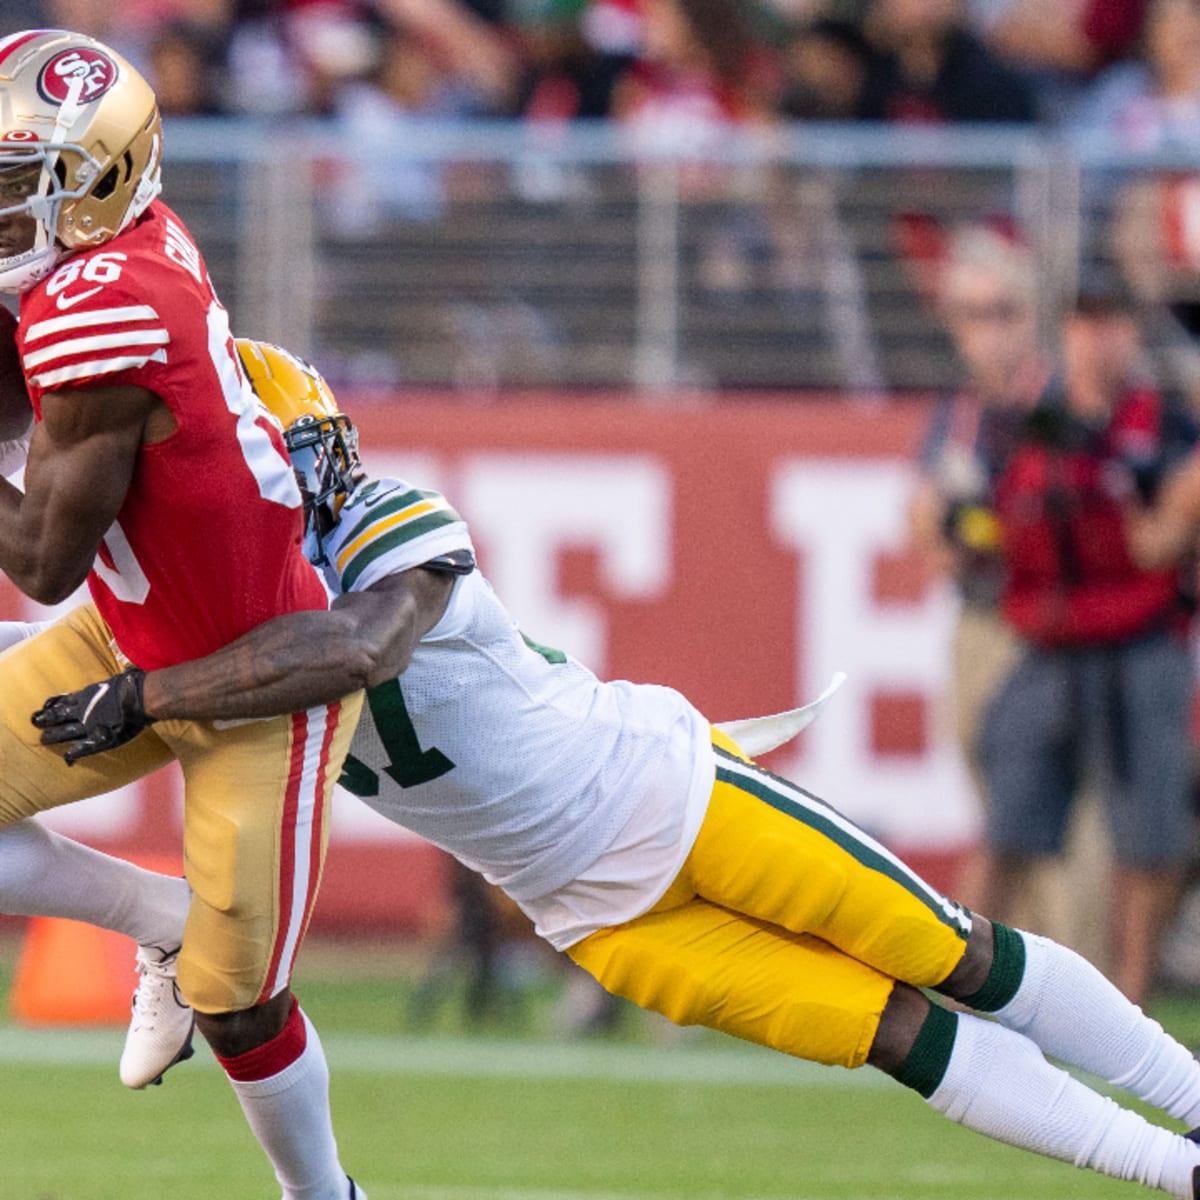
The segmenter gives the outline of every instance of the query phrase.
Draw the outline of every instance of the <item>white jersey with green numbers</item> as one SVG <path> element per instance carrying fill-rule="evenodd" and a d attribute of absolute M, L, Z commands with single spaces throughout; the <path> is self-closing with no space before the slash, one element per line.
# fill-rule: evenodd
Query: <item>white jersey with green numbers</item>
<path fill-rule="evenodd" d="M 401 678 L 370 689 L 340 783 L 381 814 L 434 842 L 505 890 L 533 917 L 543 935 L 560 949 L 601 926 L 629 919 L 656 903 L 683 863 L 706 806 L 715 771 L 708 723 L 679 693 L 665 687 L 601 681 L 575 659 L 525 639 L 484 578 L 475 571 L 459 576 L 444 616 L 420 642 Z M 334 593 L 364 589 L 385 576 L 446 557 L 473 553 L 467 526 L 442 496 L 393 479 L 363 483 L 347 501 L 326 544 L 326 579 Z M 595 880 L 587 872 L 615 847 L 621 848 L 609 877 Z"/>

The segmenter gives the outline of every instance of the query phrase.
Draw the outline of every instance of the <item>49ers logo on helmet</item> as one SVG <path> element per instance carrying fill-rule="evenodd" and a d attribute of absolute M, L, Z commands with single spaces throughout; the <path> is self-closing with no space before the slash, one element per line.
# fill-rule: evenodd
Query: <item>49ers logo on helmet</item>
<path fill-rule="evenodd" d="M 62 104 L 67 98 L 74 83 L 80 81 L 79 100 L 85 103 L 98 99 L 115 83 L 118 72 L 117 64 L 101 51 L 88 47 L 81 47 L 60 52 L 48 61 L 42 70 L 38 80 L 38 91 L 47 102 Z"/>

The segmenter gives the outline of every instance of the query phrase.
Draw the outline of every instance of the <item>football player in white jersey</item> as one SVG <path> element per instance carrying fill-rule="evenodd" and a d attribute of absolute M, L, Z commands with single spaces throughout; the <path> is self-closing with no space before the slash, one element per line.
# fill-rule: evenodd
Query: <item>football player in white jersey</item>
<path fill-rule="evenodd" d="M 380 813 L 423 834 L 509 892 L 548 939 L 613 991 L 681 1023 L 707 1025 L 803 1058 L 851 1068 L 870 1063 L 909 1086 L 945 1116 L 996 1139 L 1190 1200 L 1200 1197 L 1200 1145 L 1117 1104 L 1046 1060 L 1048 1055 L 1100 1077 L 1192 1127 L 1200 1123 L 1200 1064 L 1083 959 L 1053 942 L 974 916 L 924 883 L 894 856 L 819 799 L 754 764 L 733 741 L 670 688 L 602 682 L 569 656 L 524 639 L 475 566 L 466 524 L 442 497 L 395 480 L 371 480 L 360 467 L 353 427 L 316 374 L 275 348 L 242 343 L 239 350 L 260 396 L 280 419 L 307 500 L 307 551 L 336 597 L 329 611 L 281 616 L 208 658 L 146 674 L 134 670 L 47 702 L 33 720 L 73 760 L 119 747 L 157 719 L 249 719 L 322 702 L 364 685 L 371 690 L 341 782 Z M 72 916 L 112 924 L 91 897 L 122 894 L 135 907 L 140 885 L 135 869 L 58 839 L 57 851 L 78 856 L 89 885 Z M 923 988 L 959 1002 L 957 1012 L 929 1000 Z"/>

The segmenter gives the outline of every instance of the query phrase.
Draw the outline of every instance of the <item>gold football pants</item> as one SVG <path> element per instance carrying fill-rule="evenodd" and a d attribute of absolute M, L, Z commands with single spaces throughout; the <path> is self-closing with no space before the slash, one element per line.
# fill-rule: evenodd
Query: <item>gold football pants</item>
<path fill-rule="evenodd" d="M 125 668 L 113 649 L 111 632 L 91 605 L 85 605 L 0 657 L 0 826 L 128 784 L 177 759 L 184 779 L 184 868 L 193 896 L 178 964 L 178 981 L 183 997 L 200 1012 L 234 1012 L 263 1002 L 286 988 L 317 892 L 327 842 L 330 798 L 357 721 L 362 695 L 285 717 L 234 723 L 165 721 L 154 724 L 126 746 L 66 765 L 57 751 L 41 746 L 30 716 L 52 694 L 73 692 Z"/>
<path fill-rule="evenodd" d="M 878 843 L 820 800 L 744 759 L 729 740 L 714 730 L 718 772 L 704 822 L 683 869 L 658 904 L 640 918 L 590 935 L 566 952 L 609 990 L 684 1025 L 700 1024 L 813 1061 L 856 1068 L 866 1060 L 885 1004 L 897 979 L 923 988 L 943 982 L 964 955 L 970 914 L 929 887 Z"/>

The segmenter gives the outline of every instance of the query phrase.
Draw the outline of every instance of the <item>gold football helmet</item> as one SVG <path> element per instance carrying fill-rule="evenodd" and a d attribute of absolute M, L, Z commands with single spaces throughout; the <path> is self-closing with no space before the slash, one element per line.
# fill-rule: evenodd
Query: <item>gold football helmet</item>
<path fill-rule="evenodd" d="M 117 235 L 145 210 L 161 189 L 161 126 L 154 94 L 143 78 L 118 54 L 90 37 L 61 30 L 30 30 L 0 38 L 0 291 L 24 291 L 51 272 L 62 254 L 103 244 Z"/>
<path fill-rule="evenodd" d="M 358 451 L 358 434 L 348 416 L 340 412 L 328 384 L 312 366 L 278 346 L 248 339 L 236 339 L 237 353 L 255 394 L 283 429 L 284 439 L 303 496 L 306 518 L 305 553 L 316 566 L 325 562 L 323 536 L 331 529 L 342 503 L 358 483 L 363 471 Z"/>

